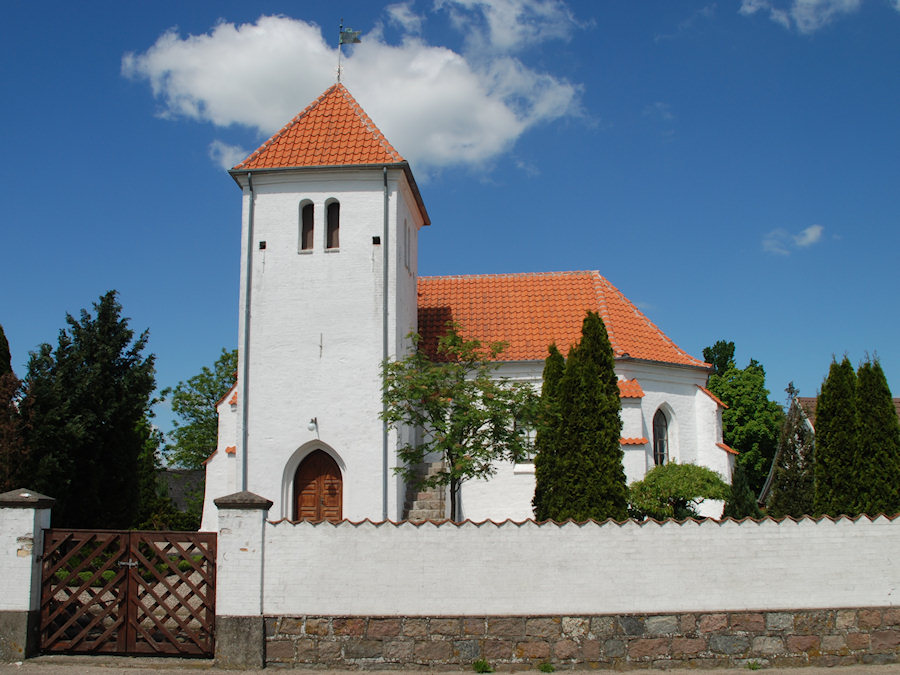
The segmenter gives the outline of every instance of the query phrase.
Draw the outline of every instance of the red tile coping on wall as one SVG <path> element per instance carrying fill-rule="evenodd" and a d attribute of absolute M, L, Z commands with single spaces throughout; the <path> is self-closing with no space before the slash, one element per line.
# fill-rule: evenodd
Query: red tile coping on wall
<path fill-rule="evenodd" d="M 707 395 L 713 400 L 720 406 L 726 409 L 730 407 L 723 402 L 715 395 L 711 391 L 704 387 L 699 385 L 696 385 L 698 389 L 699 389 Z"/>
<path fill-rule="evenodd" d="M 618 384 L 620 394 L 620 398 L 640 398 L 644 396 L 644 393 L 640 385 L 636 379 L 630 380 L 619 380 L 617 384 Z"/>
<path fill-rule="evenodd" d="M 736 455 L 740 455 L 739 451 L 738 451 L 723 443 L 717 443 L 716 445 L 720 448 L 731 454 Z"/>
<path fill-rule="evenodd" d="M 237 382 L 235 382 L 222 397 L 218 400 L 214 406 L 216 408 L 230 396 L 228 395 L 232 395 L 232 397 L 228 404 L 232 405 L 236 405 L 237 401 Z"/>
<path fill-rule="evenodd" d="M 236 454 L 236 446 L 227 446 L 224 451 L 228 454 Z"/>
<path fill-rule="evenodd" d="M 620 438 L 620 445 L 644 445 L 649 442 L 647 438 L 643 437 L 624 437 Z"/>
<path fill-rule="evenodd" d="M 432 357 L 436 356 L 437 341 L 450 320 L 459 324 L 463 337 L 480 339 L 483 343 L 504 342 L 508 345 L 497 361 L 545 360 L 549 344 L 555 343 L 564 355 L 580 339 L 582 323 L 587 311 L 598 312 L 605 324 L 616 358 L 632 358 L 708 369 L 709 365 L 683 351 L 644 315 L 616 288 L 596 271 L 567 272 L 431 277 L 419 277 L 418 282 L 418 324 L 422 338 L 421 347 Z"/>
<path fill-rule="evenodd" d="M 331 87 L 242 162 L 235 166 L 234 170 L 246 170 L 322 166 L 354 166 L 376 164 L 397 164 L 405 161 L 387 140 L 374 123 L 342 84 L 338 83 Z"/>

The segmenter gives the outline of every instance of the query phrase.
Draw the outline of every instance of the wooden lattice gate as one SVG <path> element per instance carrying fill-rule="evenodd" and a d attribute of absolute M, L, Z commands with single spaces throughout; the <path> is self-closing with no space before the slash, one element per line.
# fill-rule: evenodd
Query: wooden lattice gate
<path fill-rule="evenodd" d="M 46 532 L 43 559 L 41 608 L 41 649 L 45 652 L 143 654 L 194 656 L 211 656 L 214 649 L 216 535 L 208 533 L 96 531 L 51 529 Z"/>

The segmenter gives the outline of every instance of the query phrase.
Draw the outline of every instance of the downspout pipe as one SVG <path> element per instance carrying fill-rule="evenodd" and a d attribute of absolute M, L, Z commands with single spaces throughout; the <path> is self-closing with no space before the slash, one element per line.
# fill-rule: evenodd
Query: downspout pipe
<path fill-rule="evenodd" d="M 240 479 L 241 491 L 246 491 L 248 487 L 248 441 L 249 381 L 249 357 L 252 275 L 253 253 L 255 196 L 253 186 L 252 173 L 248 171 L 247 176 L 249 196 L 248 215 L 248 232 L 246 246 L 246 271 L 244 294 L 245 300 L 243 322 L 244 326 L 243 343 L 241 347 L 243 355 L 243 365 L 240 377 L 242 385 L 241 390 L 242 413 L 241 424 L 241 474 Z"/>
<path fill-rule="evenodd" d="M 389 253 L 389 221 L 388 167 L 384 165 L 383 170 L 383 298 L 382 318 L 383 328 L 382 334 L 383 342 L 382 363 L 386 362 L 388 358 L 388 344 L 389 332 L 388 327 Z M 382 520 L 386 521 L 388 517 L 388 424 L 383 414 L 382 437 Z M 387 404 L 383 397 L 382 410 L 385 414 L 387 410 Z M 382 388 L 385 382 L 382 378 Z"/>

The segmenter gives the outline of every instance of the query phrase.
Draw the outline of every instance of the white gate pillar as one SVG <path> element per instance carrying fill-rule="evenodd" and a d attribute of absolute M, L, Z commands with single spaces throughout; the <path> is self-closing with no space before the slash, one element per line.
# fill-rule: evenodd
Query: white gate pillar
<path fill-rule="evenodd" d="M 0 663 L 20 661 L 37 653 L 40 639 L 41 564 L 43 549 L 43 530 L 49 528 L 51 509 L 54 499 L 24 488 L 0 494 Z"/>
<path fill-rule="evenodd" d="M 265 635 L 263 609 L 263 577 L 265 524 L 267 513 L 273 502 L 250 492 L 244 491 L 213 500 L 218 512 L 218 528 L 216 586 L 216 632 L 215 653 L 216 665 L 225 668 L 263 668 L 265 664 Z"/>

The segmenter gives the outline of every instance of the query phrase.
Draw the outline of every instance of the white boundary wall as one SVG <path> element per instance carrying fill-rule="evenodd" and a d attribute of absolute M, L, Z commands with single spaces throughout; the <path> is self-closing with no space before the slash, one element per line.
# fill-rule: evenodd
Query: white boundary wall
<path fill-rule="evenodd" d="M 319 523 L 266 522 L 264 535 L 264 615 L 541 615 L 834 608 L 897 605 L 900 579 L 900 519 L 870 519 L 729 521 L 603 524 L 470 523 L 461 524 Z"/>

